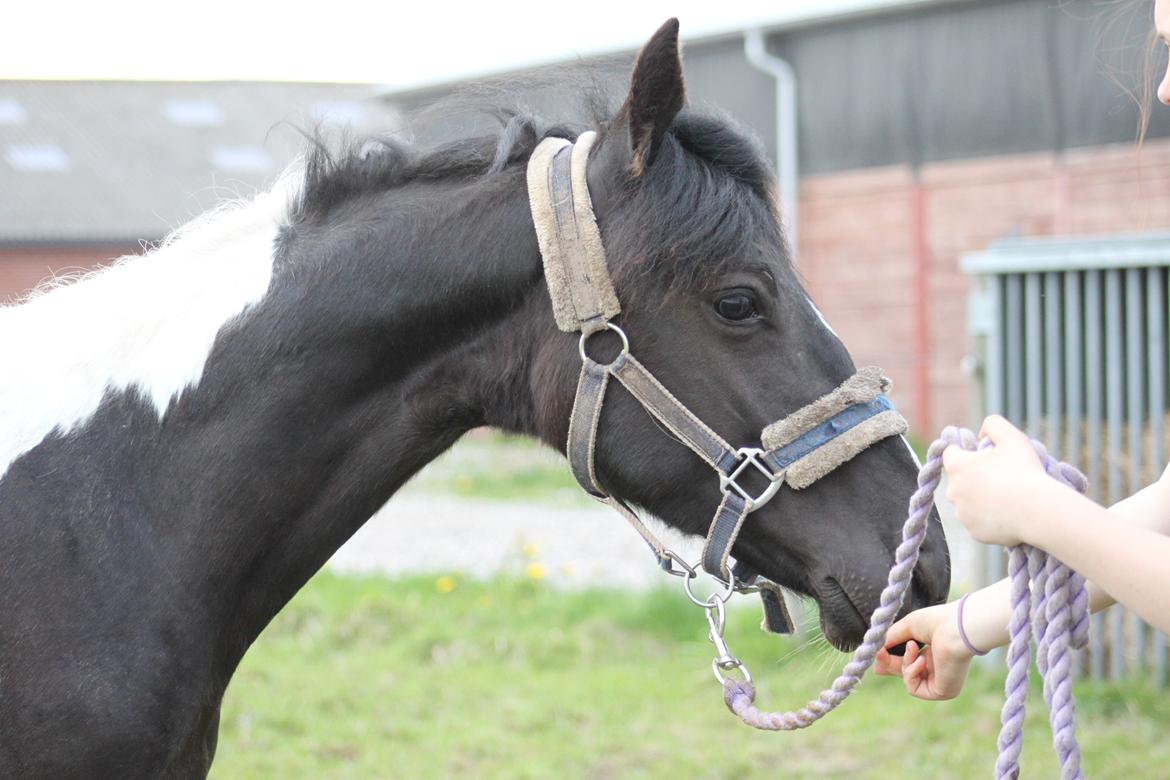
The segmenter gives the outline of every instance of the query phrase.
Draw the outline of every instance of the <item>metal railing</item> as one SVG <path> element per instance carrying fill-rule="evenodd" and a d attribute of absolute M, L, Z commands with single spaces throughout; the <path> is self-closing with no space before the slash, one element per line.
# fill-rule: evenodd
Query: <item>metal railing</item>
<path fill-rule="evenodd" d="M 1091 496 L 1102 504 L 1114 503 L 1156 480 L 1166 463 L 1170 381 L 1167 358 L 1170 233 L 1095 237 L 1077 240 L 1011 239 L 993 243 L 986 251 L 965 256 L 960 267 L 977 278 L 969 309 L 969 328 L 983 354 L 979 365 L 984 411 L 1001 413 L 1047 444 L 1054 455 L 1080 467 L 1089 478 Z M 1085 670 L 1095 679 L 1117 679 L 1131 671 L 1149 672 L 1160 687 L 1167 682 L 1167 638 L 1116 606 L 1095 616 Z M 988 582 L 1004 577 L 1004 556 L 997 551 L 986 550 L 984 576 Z"/>

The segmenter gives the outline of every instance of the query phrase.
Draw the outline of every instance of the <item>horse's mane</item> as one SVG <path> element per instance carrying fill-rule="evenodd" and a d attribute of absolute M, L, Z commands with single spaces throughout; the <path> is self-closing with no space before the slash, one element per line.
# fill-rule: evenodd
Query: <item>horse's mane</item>
<path fill-rule="evenodd" d="M 642 256 L 638 272 L 653 272 L 660 261 L 671 263 L 670 278 L 682 284 L 702 283 L 701 277 L 719 272 L 727 262 L 759 253 L 760 229 L 774 233 L 773 247 L 782 247 L 771 168 L 759 142 L 724 115 L 684 109 L 675 119 L 639 189 L 647 196 L 629 199 L 628 207 L 643 213 L 634 217 L 642 225 L 641 236 L 658 250 Z M 548 137 L 576 138 L 585 126 L 561 125 L 542 126 L 530 115 L 506 109 L 481 109 L 481 114 L 497 125 L 498 131 L 452 141 L 428 148 L 391 137 L 348 138 L 332 145 L 314 135 L 304 164 L 303 183 L 289 210 L 291 224 L 321 221 L 335 208 L 355 198 L 380 193 L 415 182 L 489 179 L 527 160 L 540 141 Z M 591 124 L 603 127 L 613 120 L 598 117 Z"/>
<path fill-rule="evenodd" d="M 553 136 L 575 139 L 581 130 L 564 126 L 550 127 L 539 133 L 534 119 L 518 113 L 501 110 L 484 114 L 501 125 L 497 133 L 459 139 L 430 148 L 408 143 L 394 136 L 373 136 L 341 139 L 336 148 L 317 134 L 310 136 L 310 147 L 304 162 L 304 181 L 300 196 L 289 208 L 292 223 L 321 219 L 337 206 L 361 195 L 378 193 L 415 182 L 474 178 L 493 175 L 505 169 L 509 164 L 527 159 L 542 138 Z"/>

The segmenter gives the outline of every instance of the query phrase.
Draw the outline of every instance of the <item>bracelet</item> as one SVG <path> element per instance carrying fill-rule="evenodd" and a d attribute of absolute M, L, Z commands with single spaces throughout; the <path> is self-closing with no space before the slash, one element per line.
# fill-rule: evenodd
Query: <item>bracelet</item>
<path fill-rule="evenodd" d="M 963 622 L 963 612 L 964 604 L 970 593 L 966 593 L 959 599 L 957 610 L 957 624 L 959 637 L 967 648 L 976 656 L 985 656 L 989 651 L 979 651 L 970 641 L 965 632 Z"/>

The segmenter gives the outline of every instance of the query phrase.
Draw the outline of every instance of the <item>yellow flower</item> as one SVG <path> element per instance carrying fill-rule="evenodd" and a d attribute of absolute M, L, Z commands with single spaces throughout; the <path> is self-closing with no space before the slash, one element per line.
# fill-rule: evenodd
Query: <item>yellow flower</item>
<path fill-rule="evenodd" d="M 529 542 L 523 546 L 523 552 L 525 556 L 530 559 L 536 558 L 539 552 L 538 546 L 534 543 Z"/>
<path fill-rule="evenodd" d="M 436 589 L 439 593 L 446 594 L 451 592 L 455 589 L 457 584 L 455 578 L 449 575 L 445 575 L 437 578 L 435 585 Z"/>
<path fill-rule="evenodd" d="M 543 564 L 536 562 L 532 562 L 526 568 L 526 574 L 530 579 L 537 580 L 543 579 L 546 575 L 546 568 Z"/>

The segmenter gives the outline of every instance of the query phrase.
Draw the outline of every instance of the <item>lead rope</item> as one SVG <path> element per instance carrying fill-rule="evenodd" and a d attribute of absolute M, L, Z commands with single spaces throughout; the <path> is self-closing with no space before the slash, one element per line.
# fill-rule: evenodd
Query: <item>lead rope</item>
<path fill-rule="evenodd" d="M 1071 649 L 1083 647 L 1088 637 L 1088 600 L 1083 578 L 1041 550 L 1023 545 L 1009 548 L 1012 608 L 1008 665 L 996 774 L 997 780 L 1018 777 L 1028 682 L 1029 648 L 1033 639 L 1037 645 L 1037 664 L 1044 680 L 1044 698 L 1048 705 L 1054 746 L 1062 767 L 1062 780 L 1083 778 L 1074 721 L 1075 706 L 1071 691 Z M 908 516 L 889 576 L 860 647 L 831 686 L 803 707 L 792 712 L 764 712 L 754 706 L 755 690 L 745 666 L 728 651 L 722 636 L 724 605 L 727 597 L 717 593 L 699 604 L 707 609 L 712 640 L 720 654 L 715 660 L 716 677 L 722 682 L 725 705 L 745 723 L 758 729 L 787 731 L 808 727 L 838 706 L 854 690 L 872 664 L 901 605 L 924 541 L 934 495 L 941 479 L 943 450 L 952 443 L 968 450 L 987 448 L 991 442 L 978 443 L 970 430 L 948 426 L 928 450 L 927 459 L 919 472 L 917 489 L 910 500 Z M 1088 486 L 1084 476 L 1071 465 L 1054 460 L 1039 442 L 1032 442 L 1048 474 L 1082 493 Z M 746 679 L 726 678 L 719 672 L 739 669 Z"/>

